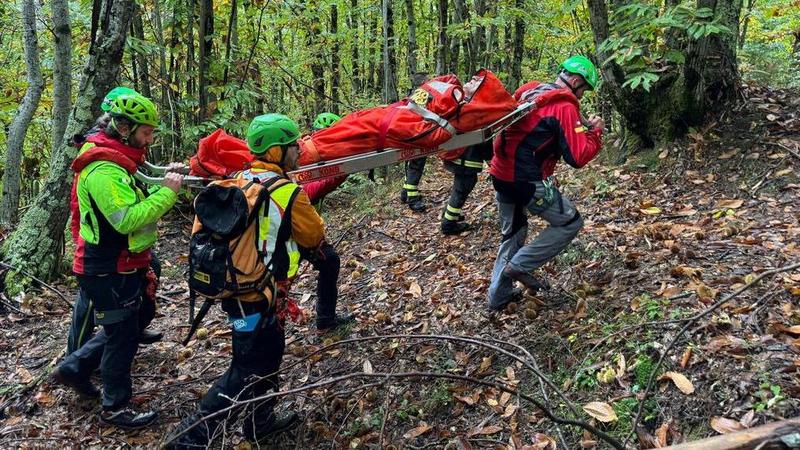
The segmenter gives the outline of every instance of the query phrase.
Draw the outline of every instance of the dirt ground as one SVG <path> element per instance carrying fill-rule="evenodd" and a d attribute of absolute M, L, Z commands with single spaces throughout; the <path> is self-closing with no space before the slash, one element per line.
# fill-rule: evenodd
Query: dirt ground
<path fill-rule="evenodd" d="M 319 336 L 311 323 L 287 323 L 287 345 L 282 372 L 282 390 L 308 388 L 280 398 L 280 407 L 294 408 L 304 415 L 300 429 L 272 444 L 271 448 L 592 448 L 609 448 L 607 443 L 572 426 L 557 426 L 524 397 L 541 400 L 553 413 L 592 423 L 621 441 L 630 435 L 632 448 L 651 448 L 797 416 L 800 412 L 800 269 L 765 277 L 703 317 L 695 316 L 753 282 L 766 271 L 800 262 L 800 102 L 790 94 L 749 87 L 743 107 L 672 147 L 643 153 L 616 167 L 597 161 L 579 172 L 562 166 L 558 172 L 562 192 L 574 200 L 587 224 L 572 245 L 542 270 L 554 288 L 536 297 L 528 296 L 494 317 L 485 313 L 487 287 L 499 239 L 492 185 L 484 172 L 464 211 L 474 230 L 460 236 L 444 237 L 439 232 L 440 215 L 449 193 L 451 176 L 432 160 L 420 189 L 430 206 L 423 215 L 410 212 L 398 201 L 398 180 L 375 184 L 360 176 L 353 177 L 323 205 L 329 239 L 341 254 L 340 307 L 355 312 L 359 322 L 334 336 Z M 217 307 L 205 319 L 204 330 L 184 348 L 180 342 L 187 332 L 186 263 L 190 222 L 187 204 L 162 223 L 158 250 L 164 265 L 158 316 L 152 326 L 166 333 L 163 341 L 140 349 L 133 366 L 134 403 L 161 412 L 157 426 L 131 434 L 98 426 L 98 405 L 81 402 L 72 392 L 47 384 L 46 375 L 63 355 L 70 318 L 65 302 L 50 290 L 31 292 L 20 305 L 8 298 L 0 316 L 0 448 L 156 448 L 227 366 L 231 352 L 229 328 Z M 291 293 L 313 318 L 315 272 L 306 266 Z M 214 446 L 244 449 L 238 425 L 243 418 L 231 417 Z M 67 276 L 53 284 L 71 302 L 75 296 L 75 281 Z M 539 220 L 530 220 L 531 236 L 544 226 Z M 654 391 L 644 396 L 649 377 L 656 379 Z M 543 373 L 554 386 L 541 384 L 534 371 Z M 636 430 L 632 421 L 641 405 L 642 417 Z M 516 394 L 506 393 L 496 385 L 511 386 Z M 401 377 L 379 377 L 380 373 L 407 374 Z M 431 373 L 464 378 L 432 378 Z M 473 341 L 447 339 L 456 335 Z"/>

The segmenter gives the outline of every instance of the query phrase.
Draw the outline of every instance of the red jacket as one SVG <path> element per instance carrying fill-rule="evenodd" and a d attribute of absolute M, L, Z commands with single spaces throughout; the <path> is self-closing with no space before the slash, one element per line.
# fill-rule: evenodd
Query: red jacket
<path fill-rule="evenodd" d="M 587 129 L 580 120 L 578 99 L 567 89 L 561 89 L 554 85 L 532 81 L 522 85 L 513 96 L 519 101 L 535 101 L 537 106 L 525 117 L 502 132 L 494 141 L 494 156 L 491 163 L 490 173 L 498 180 L 510 183 L 528 183 L 545 179 L 553 174 L 557 162 L 562 158 L 572 167 L 581 168 L 595 157 L 601 146 L 601 129 Z"/>
<path fill-rule="evenodd" d="M 332 192 L 342 184 L 347 179 L 347 175 L 334 177 L 311 182 L 301 185 L 301 187 L 307 194 L 312 204 L 322 200 L 327 195 Z"/>

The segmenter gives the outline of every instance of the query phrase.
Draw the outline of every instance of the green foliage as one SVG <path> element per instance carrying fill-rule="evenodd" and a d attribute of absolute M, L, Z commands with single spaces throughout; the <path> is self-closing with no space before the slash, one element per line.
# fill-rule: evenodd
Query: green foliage
<path fill-rule="evenodd" d="M 649 378 L 653 372 L 655 363 L 651 357 L 647 355 L 639 355 L 636 360 L 635 375 L 636 384 L 638 385 L 640 389 L 644 389 L 647 383 Z"/>
<path fill-rule="evenodd" d="M 694 2 L 685 2 L 669 8 L 663 8 L 660 3 L 635 2 L 622 5 L 614 10 L 610 18 L 612 34 L 598 49 L 611 54 L 603 64 L 615 62 L 626 71 L 626 80 L 623 86 L 635 90 L 640 87 L 649 92 L 651 88 L 670 67 L 683 64 L 685 55 L 667 42 L 670 35 L 673 39 L 694 40 L 714 34 L 730 33 L 730 29 L 720 24 L 710 8 L 696 8 Z"/>
<path fill-rule="evenodd" d="M 757 2 L 755 7 L 744 19 L 748 25 L 744 43 L 739 54 L 740 68 L 743 78 L 760 84 L 800 89 L 800 79 L 797 75 L 800 68 L 800 38 L 793 34 L 800 32 L 800 11 L 795 0 L 775 0 L 768 2 Z"/>

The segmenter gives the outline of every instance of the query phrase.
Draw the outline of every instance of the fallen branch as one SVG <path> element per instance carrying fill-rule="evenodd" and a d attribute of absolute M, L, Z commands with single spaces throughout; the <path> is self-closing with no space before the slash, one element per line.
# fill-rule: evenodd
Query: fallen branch
<path fill-rule="evenodd" d="M 797 442 L 799 438 L 791 436 L 800 436 L 800 418 L 794 418 L 740 431 L 667 447 L 665 449 L 676 450 L 751 450 L 773 448 L 793 448 L 791 442 Z"/>
<path fill-rule="evenodd" d="M 407 379 L 423 378 L 448 379 L 466 382 L 496 389 L 522 398 L 535 406 L 551 421 L 560 424 L 576 426 L 589 432 L 601 439 L 617 450 L 624 450 L 623 445 L 616 439 L 592 425 L 583 421 L 563 418 L 555 415 L 536 399 L 526 394 L 517 391 L 514 387 L 498 383 L 481 380 L 456 374 L 426 372 L 372 373 L 358 372 L 332 378 L 286 391 L 269 393 L 264 395 L 236 402 L 231 405 L 216 412 L 203 417 L 176 435 L 169 438 L 164 444 L 168 444 L 207 420 L 215 418 L 248 404 L 337 384 L 348 380 L 360 378 Z"/>
<path fill-rule="evenodd" d="M 28 277 L 37 282 L 41 285 L 47 288 L 59 296 L 70 309 L 74 308 L 73 307 L 69 300 L 57 289 L 25 271 L 12 266 L 4 262 L 0 262 L 0 267 L 11 270 L 22 274 Z"/>
<path fill-rule="evenodd" d="M 766 277 L 800 268 L 800 263 L 795 263 L 784 267 L 763 272 L 753 280 L 709 307 L 688 319 L 686 324 L 682 327 L 661 354 L 657 362 L 653 367 L 647 382 L 646 387 L 639 403 L 636 415 L 633 421 L 630 432 L 624 442 L 626 446 L 633 436 L 638 425 L 647 399 L 651 391 L 656 377 L 666 357 L 675 346 L 678 341 L 691 326 L 700 319 L 710 314 L 731 300 L 761 281 L 762 279 Z"/>

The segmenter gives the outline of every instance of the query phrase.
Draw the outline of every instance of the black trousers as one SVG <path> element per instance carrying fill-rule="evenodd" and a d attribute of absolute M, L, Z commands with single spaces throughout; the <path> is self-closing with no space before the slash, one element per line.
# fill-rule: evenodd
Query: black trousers
<path fill-rule="evenodd" d="M 423 175 L 427 159 L 427 157 L 423 157 L 407 161 L 405 167 L 405 173 L 404 188 L 409 198 L 416 196 L 419 196 L 418 186 Z"/>
<path fill-rule="evenodd" d="M 480 169 L 476 169 L 463 166 L 447 160 L 444 164 L 445 169 L 452 173 L 454 177 L 449 199 L 443 213 L 443 220 L 447 220 L 454 221 L 459 220 L 463 217 L 461 211 L 470 194 L 476 186 Z"/>
<path fill-rule="evenodd" d="M 311 263 L 315 270 L 319 271 L 317 286 L 316 319 L 317 325 L 324 328 L 335 324 L 336 310 L 338 298 L 338 279 L 340 268 L 340 257 L 332 246 L 325 242 L 318 250 L 313 250 L 302 248 L 300 249 L 301 257 Z"/>
<path fill-rule="evenodd" d="M 73 307 L 72 318 L 68 336 L 66 354 L 68 355 L 74 352 L 92 338 L 95 327 L 93 303 L 88 298 L 80 287 Z M 139 311 L 139 324 L 140 330 L 144 330 L 151 323 L 155 316 L 156 310 L 155 299 L 148 299 L 143 296 Z M 158 279 L 160 279 L 161 271 L 161 266 L 157 256 L 153 252 L 150 265 Z M 98 366 L 99 364 L 99 355 L 97 355 Z"/>
<path fill-rule="evenodd" d="M 144 273 L 140 271 L 130 274 L 110 274 L 78 277 L 80 287 L 84 298 L 94 306 L 94 322 L 102 326 L 101 330 L 63 360 L 59 367 L 61 374 L 68 380 L 81 380 L 88 379 L 96 368 L 100 367 L 103 384 L 103 392 L 102 405 L 104 409 L 114 410 L 126 405 L 132 396 L 132 386 L 130 370 L 139 342 L 139 310 L 144 282 Z"/>
<path fill-rule="evenodd" d="M 285 338 L 283 324 L 274 316 L 262 318 L 258 327 L 252 332 L 232 331 L 232 359 L 229 368 L 211 387 L 202 399 L 198 408 L 194 413 L 184 419 L 173 434 L 183 431 L 203 417 L 223 409 L 231 405 L 230 401 L 221 395 L 240 400 L 255 398 L 277 389 L 279 381 L 278 372 L 284 354 Z M 166 448 L 177 449 L 204 448 L 219 431 L 219 425 L 230 415 L 226 413 L 206 421 L 184 434 Z M 271 426 L 275 419 L 273 411 L 276 400 L 267 400 L 245 405 L 244 431 L 245 437 L 251 439 L 258 434 L 258 430 L 264 430 Z M 225 300 L 222 306 L 232 320 L 243 317 L 235 300 Z M 241 302 L 247 316 L 256 310 L 254 304 Z M 229 416 L 236 417 L 237 410 Z"/>

